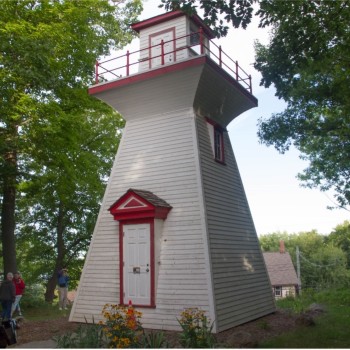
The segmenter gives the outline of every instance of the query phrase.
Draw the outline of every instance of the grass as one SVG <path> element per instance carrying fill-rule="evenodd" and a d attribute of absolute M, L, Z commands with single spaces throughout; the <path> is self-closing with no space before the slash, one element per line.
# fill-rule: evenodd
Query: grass
<path fill-rule="evenodd" d="M 321 304 L 325 307 L 326 312 L 315 319 L 315 326 L 301 327 L 291 332 L 286 333 L 282 335 L 259 344 L 259 348 L 350 348 L 350 291 L 346 290 L 340 290 L 336 291 L 328 291 L 315 294 L 302 296 L 294 301 L 283 301 L 278 306 L 286 307 L 290 309 L 291 307 L 302 312 L 306 310 L 306 306 L 313 302 Z"/>
<path fill-rule="evenodd" d="M 69 315 L 71 309 L 69 308 L 66 310 L 59 310 L 57 303 L 47 303 L 43 301 L 36 305 L 26 305 L 21 303 L 21 308 L 24 316 L 27 320 L 32 321 L 37 321 L 52 320 L 60 317 Z"/>
<path fill-rule="evenodd" d="M 334 290 L 317 293 L 305 290 L 300 298 L 288 298 L 278 302 L 278 307 L 287 309 L 294 313 L 304 313 L 312 303 L 322 304 L 326 311 L 315 319 L 315 326 L 301 327 L 297 329 L 266 341 L 259 343 L 258 348 L 350 348 L 350 290 L 345 289 L 341 290 Z M 39 321 L 42 320 L 52 320 L 59 317 L 68 315 L 71 309 L 59 311 L 57 303 L 49 304 L 41 301 L 38 305 L 26 305 L 21 303 L 22 310 L 27 320 Z M 260 325 L 262 329 L 266 329 L 269 325 L 263 322 Z"/>

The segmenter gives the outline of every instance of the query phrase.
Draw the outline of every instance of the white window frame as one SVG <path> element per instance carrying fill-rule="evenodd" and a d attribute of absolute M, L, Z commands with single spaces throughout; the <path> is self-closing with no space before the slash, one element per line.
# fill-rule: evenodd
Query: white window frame
<path fill-rule="evenodd" d="M 282 297 L 282 286 L 275 286 L 274 291 L 276 292 L 274 293 L 276 297 Z"/>

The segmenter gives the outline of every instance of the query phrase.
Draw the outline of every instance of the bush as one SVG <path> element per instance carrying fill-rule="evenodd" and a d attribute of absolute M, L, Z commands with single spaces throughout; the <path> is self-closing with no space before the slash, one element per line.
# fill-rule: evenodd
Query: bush
<path fill-rule="evenodd" d="M 186 308 L 181 314 L 181 319 L 178 321 L 183 331 L 180 335 L 180 342 L 183 347 L 188 348 L 213 348 L 216 342 L 212 332 L 213 326 L 213 322 L 210 326 L 210 320 L 205 316 L 205 312 L 196 308 Z"/>
<path fill-rule="evenodd" d="M 59 336 L 54 339 L 57 343 L 56 347 L 59 348 L 104 348 L 106 343 L 105 338 L 104 340 L 102 329 L 100 325 L 93 324 L 91 325 L 80 325 L 76 332 L 66 334 L 62 336 Z"/>
<path fill-rule="evenodd" d="M 140 344 L 142 348 L 151 348 L 155 349 L 164 348 L 169 348 L 169 345 L 167 341 L 163 332 L 154 332 L 152 331 L 148 333 L 144 332 L 142 336 Z"/>
<path fill-rule="evenodd" d="M 127 306 L 106 304 L 103 309 L 102 313 L 106 321 L 105 322 L 101 321 L 100 323 L 103 327 L 104 333 L 108 340 L 109 347 L 114 348 L 132 348 L 139 347 L 139 343 L 143 330 L 140 319 L 142 314 L 134 309 L 131 305 Z"/>
<path fill-rule="evenodd" d="M 25 293 L 21 299 L 20 305 L 24 307 L 25 308 L 37 308 L 38 306 L 42 307 L 47 305 L 47 304 L 44 299 L 44 295 L 45 289 L 41 284 L 34 284 L 32 285 L 27 285 L 25 289 Z"/>

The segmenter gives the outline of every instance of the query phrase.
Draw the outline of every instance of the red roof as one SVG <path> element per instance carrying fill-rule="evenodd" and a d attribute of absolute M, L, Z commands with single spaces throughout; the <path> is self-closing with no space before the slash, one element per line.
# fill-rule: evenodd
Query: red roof
<path fill-rule="evenodd" d="M 208 38 L 211 39 L 215 38 L 215 34 L 203 21 L 199 16 L 195 14 L 191 16 L 189 16 L 184 12 L 180 10 L 176 10 L 178 11 L 173 11 L 163 14 L 132 24 L 132 29 L 139 33 L 143 29 L 162 23 L 169 20 L 183 16 L 187 16 L 199 27 L 201 27 Z"/>
<path fill-rule="evenodd" d="M 118 199 L 109 209 L 110 213 L 113 215 L 115 220 L 142 219 L 147 218 L 166 219 L 169 212 L 172 208 L 167 202 L 156 195 L 150 191 L 135 189 L 130 188 L 127 192 Z"/>

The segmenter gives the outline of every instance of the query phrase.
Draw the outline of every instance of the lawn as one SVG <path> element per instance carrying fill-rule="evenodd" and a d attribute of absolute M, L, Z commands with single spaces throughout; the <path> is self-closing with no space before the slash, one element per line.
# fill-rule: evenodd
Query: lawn
<path fill-rule="evenodd" d="M 312 326 L 303 326 L 295 328 L 291 331 L 265 341 L 259 341 L 256 345 L 257 348 L 350 348 L 350 291 L 346 289 L 341 290 L 333 290 L 316 293 L 309 291 L 303 291 L 301 297 L 286 299 L 278 302 L 278 308 L 286 309 L 291 313 L 303 314 L 308 309 L 311 304 L 317 304 L 322 306 L 325 311 L 314 318 L 316 324 Z M 69 329 L 72 325 L 68 323 L 67 318 L 70 310 L 59 311 L 56 303 L 49 304 L 43 302 L 38 305 L 22 305 L 27 321 L 40 322 L 45 325 L 45 321 L 56 319 L 60 319 L 63 328 Z M 41 337 L 45 331 L 42 328 Z M 59 327 L 58 322 L 54 322 Z M 19 332 L 23 333 L 25 329 Z M 267 328 L 270 325 L 266 324 Z"/>
<path fill-rule="evenodd" d="M 286 333 L 280 336 L 259 344 L 259 348 L 350 348 L 350 291 L 346 290 L 330 291 L 316 293 L 305 293 L 306 295 L 296 300 L 290 300 L 281 302 L 278 306 L 289 308 L 294 311 L 302 312 L 312 303 L 316 303 L 321 305 L 325 308 L 325 312 L 320 316 L 315 319 L 315 326 L 303 327 L 291 332 Z"/>

